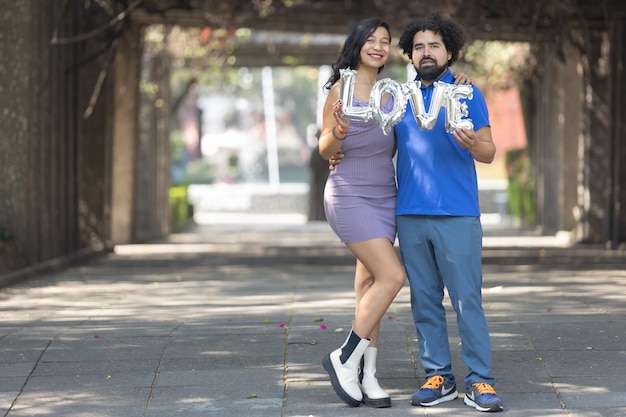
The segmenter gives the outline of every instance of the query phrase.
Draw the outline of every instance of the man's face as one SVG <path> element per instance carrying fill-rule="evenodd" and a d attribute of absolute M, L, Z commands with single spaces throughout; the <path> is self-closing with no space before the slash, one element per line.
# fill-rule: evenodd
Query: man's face
<path fill-rule="evenodd" d="M 451 57 L 451 53 L 447 51 L 446 47 L 440 34 L 437 34 L 429 30 L 417 32 L 414 37 L 412 57 L 413 64 L 422 81 L 434 81 L 448 68 L 448 62 Z"/>

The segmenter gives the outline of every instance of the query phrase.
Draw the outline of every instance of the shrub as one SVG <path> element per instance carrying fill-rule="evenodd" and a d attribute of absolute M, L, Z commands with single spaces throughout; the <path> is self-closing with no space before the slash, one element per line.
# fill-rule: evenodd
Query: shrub
<path fill-rule="evenodd" d="M 183 186 L 170 187 L 169 197 L 170 205 L 170 219 L 172 229 L 176 229 L 186 225 L 193 213 L 188 201 L 187 187 Z"/>

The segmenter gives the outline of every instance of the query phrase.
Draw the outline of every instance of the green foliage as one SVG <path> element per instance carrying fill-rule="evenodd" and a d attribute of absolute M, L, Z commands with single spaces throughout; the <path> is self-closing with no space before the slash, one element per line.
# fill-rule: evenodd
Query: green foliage
<path fill-rule="evenodd" d="M 454 66 L 454 71 L 463 71 L 470 75 L 474 83 L 485 90 L 492 89 L 506 89 L 518 84 L 523 80 L 528 78 L 533 70 L 534 63 L 530 49 L 530 44 L 524 43 L 493 41 L 481 41 L 477 40 L 468 45 L 463 56 Z"/>
<path fill-rule="evenodd" d="M 233 169 L 237 169 L 239 166 L 239 157 L 237 154 L 233 153 L 231 153 L 228 158 L 228 163 L 229 167 Z"/>
<path fill-rule="evenodd" d="M 192 214 L 192 210 L 188 202 L 187 187 L 180 186 L 170 188 L 169 195 L 171 222 L 172 229 L 177 229 L 187 224 Z"/>
<path fill-rule="evenodd" d="M 237 71 L 223 71 L 232 65 L 233 53 L 239 42 L 251 35 L 250 29 L 244 28 L 234 29 L 212 28 L 208 27 L 200 28 L 185 28 L 177 26 L 159 25 L 151 25 L 144 28 L 144 63 L 149 63 L 159 56 L 167 58 L 172 74 L 170 85 L 173 98 L 181 95 L 193 79 L 201 85 L 211 85 L 218 89 L 237 85 L 236 79 Z M 141 87 L 143 92 L 149 97 L 157 95 L 158 86 L 148 83 L 142 83 Z M 150 65 L 144 65 L 143 71 L 150 72 Z M 150 79 L 144 75 L 143 79 Z"/>
<path fill-rule="evenodd" d="M 505 159 L 508 182 L 507 192 L 508 200 L 508 210 L 513 217 L 522 221 L 528 225 L 534 225 L 536 220 L 535 201 L 535 184 L 532 169 L 531 162 L 526 149 L 515 149 L 507 152 Z"/>
<path fill-rule="evenodd" d="M 201 160 L 196 160 L 189 162 L 186 166 L 183 183 L 188 184 L 194 183 L 195 184 L 211 184 L 216 176 L 215 168 L 208 165 L 205 161 Z"/>
<path fill-rule="evenodd" d="M 178 130 L 171 132 L 170 137 L 170 160 L 172 165 L 182 165 L 184 158 L 184 145 L 182 135 L 182 133 Z"/>

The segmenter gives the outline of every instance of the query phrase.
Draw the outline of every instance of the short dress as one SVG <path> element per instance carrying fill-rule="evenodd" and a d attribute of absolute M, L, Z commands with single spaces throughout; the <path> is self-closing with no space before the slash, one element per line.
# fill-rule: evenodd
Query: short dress
<path fill-rule="evenodd" d="M 395 136 L 393 130 L 386 136 L 375 120 L 371 119 L 367 121 L 351 120 L 347 134 L 341 148 L 344 154 L 344 158 L 329 175 L 324 192 L 324 206 L 328 223 L 343 243 L 354 243 L 379 238 L 387 238 L 394 244 L 396 236 L 396 225 L 395 212 L 397 189 L 394 164 L 392 159 L 395 151 Z M 369 103 L 353 97 L 353 106 L 368 107 Z M 383 112 L 387 113 L 392 109 L 393 103 L 391 98 L 382 107 Z"/>

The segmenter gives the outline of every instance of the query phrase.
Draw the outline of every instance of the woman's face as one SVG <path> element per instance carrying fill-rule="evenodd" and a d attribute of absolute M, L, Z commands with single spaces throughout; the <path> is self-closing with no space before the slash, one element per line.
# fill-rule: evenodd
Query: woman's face
<path fill-rule="evenodd" d="M 370 66 L 376 68 L 380 68 L 387 62 L 390 49 L 390 42 L 391 42 L 389 33 L 385 27 L 379 26 L 367 39 L 360 51 L 360 65 Z"/>

